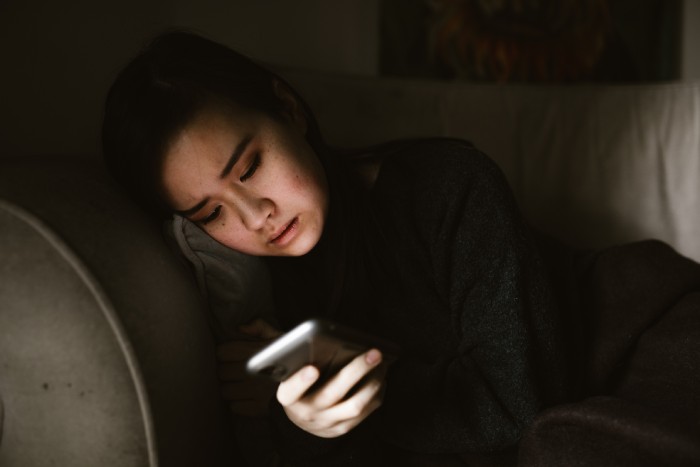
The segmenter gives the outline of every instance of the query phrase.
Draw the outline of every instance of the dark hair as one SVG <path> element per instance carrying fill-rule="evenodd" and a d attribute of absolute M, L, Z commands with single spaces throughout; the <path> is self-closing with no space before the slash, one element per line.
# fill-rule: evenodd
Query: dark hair
<path fill-rule="evenodd" d="M 298 268 L 309 270 L 320 268 L 321 273 L 315 277 L 318 282 L 330 281 L 324 300 L 331 311 L 337 309 L 343 291 L 347 283 L 346 276 L 360 256 L 356 253 L 364 248 L 362 235 L 358 227 L 366 224 L 357 220 L 363 215 L 362 193 L 347 167 L 349 161 L 365 151 L 361 149 L 342 151 L 328 146 L 323 139 L 313 114 L 301 96 L 279 76 L 227 47 L 192 33 L 173 31 L 159 35 L 121 71 L 108 93 L 102 131 L 103 154 L 108 171 L 136 202 L 158 217 L 170 216 L 171 210 L 163 198 L 161 174 L 162 160 L 173 138 L 203 109 L 212 103 L 230 103 L 248 110 L 258 110 L 274 117 L 281 117 L 285 106 L 274 90 L 276 80 L 286 86 L 301 106 L 307 124 L 306 139 L 319 158 L 328 178 L 331 206 L 322 239 L 312 253 L 290 263 L 286 258 L 267 258 L 274 275 L 275 271 L 281 272 L 276 294 L 296 296 L 298 290 L 310 286 L 305 276 L 297 273 Z M 283 273 L 288 266 L 294 268 L 294 273 Z M 312 286 L 311 294 L 318 294 L 318 287 Z M 284 300 L 285 307 L 289 307 L 290 300 Z M 305 303 L 305 298 L 293 302 Z"/>
<path fill-rule="evenodd" d="M 300 103 L 307 117 L 307 140 L 329 170 L 324 155 L 327 149 L 314 118 L 305 102 L 282 78 L 246 57 L 223 45 L 192 33 L 181 31 L 169 31 L 158 36 L 119 73 L 107 96 L 102 131 L 103 156 L 108 170 L 129 195 L 148 210 L 160 217 L 170 213 L 162 195 L 160 175 L 162 160 L 169 144 L 178 132 L 200 111 L 212 102 L 234 104 L 245 109 L 261 111 L 279 118 L 283 109 L 283 103 L 274 91 L 274 82 L 278 81 L 286 85 Z"/>

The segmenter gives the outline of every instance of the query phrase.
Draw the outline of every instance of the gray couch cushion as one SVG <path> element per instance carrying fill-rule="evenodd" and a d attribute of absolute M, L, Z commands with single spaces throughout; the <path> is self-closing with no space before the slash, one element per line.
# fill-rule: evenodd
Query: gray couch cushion
<path fill-rule="evenodd" d="M 217 340 L 223 342 L 240 336 L 238 326 L 260 317 L 271 324 L 275 323 L 270 274 L 262 258 L 252 256 L 229 249 L 212 238 L 192 222 L 181 216 L 176 215 L 170 220 L 166 221 L 164 228 L 166 237 L 174 250 L 184 258 L 191 267 L 199 289 L 205 297 L 212 316 L 212 327 Z"/>
<path fill-rule="evenodd" d="M 83 264 L 63 242 L 36 218 L 16 206 L 0 201 L 0 242 L 3 260 L 0 266 L 0 296 L 4 297 L 0 317 L 0 363 L 3 369 L 2 391 L 7 403 L 7 429 L 0 455 L 2 465 L 140 465 L 155 465 L 156 452 L 149 406 L 139 366 L 119 319 L 100 286 Z M 119 452 L 118 463 L 109 461 Z"/>
<path fill-rule="evenodd" d="M 228 425 L 218 389 L 213 339 L 206 318 L 206 310 L 189 274 L 164 245 L 159 229 L 117 192 L 101 170 L 85 160 L 46 159 L 17 161 L 0 160 L 0 199 L 4 199 L 0 225 L 0 292 L 3 304 L 0 310 L 0 392 L 4 401 L 5 417 L 0 463 L 3 467 L 55 465 L 95 466 L 165 465 L 169 466 L 224 465 L 228 462 Z"/>

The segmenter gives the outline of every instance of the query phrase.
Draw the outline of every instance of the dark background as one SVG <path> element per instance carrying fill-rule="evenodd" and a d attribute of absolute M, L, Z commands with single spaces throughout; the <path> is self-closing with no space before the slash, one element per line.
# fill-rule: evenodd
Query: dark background
<path fill-rule="evenodd" d="M 181 26 L 196 30 L 266 62 L 327 72 L 446 79 L 430 70 L 424 56 L 416 55 L 414 42 L 421 32 L 420 0 L 237 0 L 219 1 L 159 0 L 147 2 L 132 0 L 76 0 L 59 2 L 52 0 L 0 0 L 0 53 L 2 71 L 0 75 L 0 157 L 35 154 L 99 155 L 99 129 L 104 96 L 117 71 L 153 35 L 167 27 Z M 635 80 L 642 81 L 700 79 L 699 53 L 694 45 L 699 44 L 700 0 L 613 0 L 611 5 L 617 31 L 629 59 L 636 68 Z"/>

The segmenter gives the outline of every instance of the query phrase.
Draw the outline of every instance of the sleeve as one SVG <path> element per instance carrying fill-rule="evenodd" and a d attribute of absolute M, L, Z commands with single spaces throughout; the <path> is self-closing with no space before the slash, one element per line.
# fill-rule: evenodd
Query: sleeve
<path fill-rule="evenodd" d="M 434 360 L 404 354 L 390 367 L 383 407 L 347 435 L 332 440 L 316 439 L 295 427 L 278 407 L 274 417 L 280 444 L 296 465 L 393 465 L 396 456 L 417 453 L 435 455 L 451 453 L 501 451 L 515 446 L 523 430 L 543 406 L 561 393 L 560 345 L 554 337 L 557 333 L 555 303 L 538 254 L 503 175 L 491 160 L 466 143 L 449 141 L 414 146 L 408 154 L 401 154 L 393 173 L 401 173 L 396 181 L 385 185 L 387 191 L 407 190 L 408 196 L 390 197 L 390 203 L 383 212 L 396 216 L 389 223 L 416 237 L 430 259 L 430 277 L 444 305 L 440 310 L 420 310 L 426 313 L 447 313 L 460 338 L 455 347 Z"/>
<path fill-rule="evenodd" d="M 560 396 L 562 389 L 562 361 L 557 330 L 555 303 L 541 261 L 503 175 L 492 161 L 469 145 L 452 143 L 428 160 L 423 158 L 418 169 L 421 181 L 414 186 L 415 208 L 413 229 L 421 235 L 433 268 L 432 278 L 447 310 L 424 310 L 428 313 L 449 313 L 451 324 L 458 330 L 459 342 L 454 352 L 432 361 L 411 357 L 401 359 L 391 367 L 382 415 L 383 434 L 391 443 L 406 449 L 425 452 L 497 451 L 515 446 L 523 430 L 545 403 Z"/>

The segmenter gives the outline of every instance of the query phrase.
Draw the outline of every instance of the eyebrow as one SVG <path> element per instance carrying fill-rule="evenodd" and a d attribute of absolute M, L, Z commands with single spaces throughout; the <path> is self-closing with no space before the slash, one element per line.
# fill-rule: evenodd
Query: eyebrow
<path fill-rule="evenodd" d="M 242 155 L 252 139 L 252 135 L 246 135 L 236 146 L 232 154 L 219 175 L 219 178 L 222 179 L 229 175 L 231 171 Z M 202 209 L 208 202 L 209 198 L 207 197 L 189 209 L 175 211 L 176 213 L 185 217 L 188 217 Z"/>
<path fill-rule="evenodd" d="M 225 178 L 231 171 L 234 166 L 240 158 L 243 153 L 252 139 L 252 135 L 246 135 L 237 145 L 227 163 L 218 177 L 221 179 Z"/>

